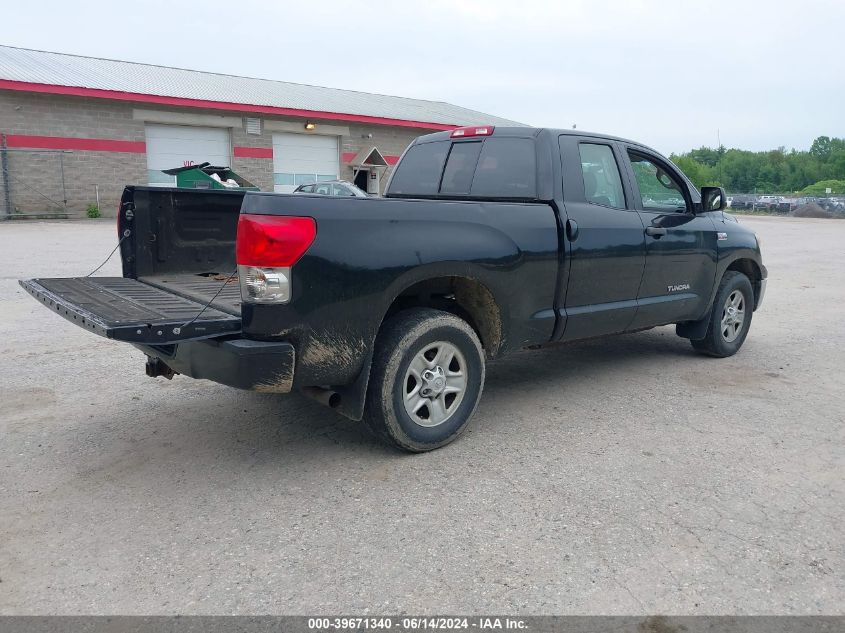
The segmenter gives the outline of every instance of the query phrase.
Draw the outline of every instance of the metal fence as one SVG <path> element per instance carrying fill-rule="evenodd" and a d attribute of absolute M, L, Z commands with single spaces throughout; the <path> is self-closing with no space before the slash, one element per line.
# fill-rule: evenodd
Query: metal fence
<path fill-rule="evenodd" d="M 827 213 L 837 217 L 845 217 L 845 195 L 827 194 L 816 196 L 806 196 L 763 194 L 746 194 L 728 193 L 728 204 L 731 210 L 737 211 L 771 213 L 787 215 L 800 211 L 813 211 Z"/>
<path fill-rule="evenodd" d="M 15 218 L 61 218 L 68 217 L 68 189 L 65 177 L 65 157 L 73 152 L 62 150 L 21 149 L 7 147 L 4 134 L 0 138 L 0 221 Z"/>

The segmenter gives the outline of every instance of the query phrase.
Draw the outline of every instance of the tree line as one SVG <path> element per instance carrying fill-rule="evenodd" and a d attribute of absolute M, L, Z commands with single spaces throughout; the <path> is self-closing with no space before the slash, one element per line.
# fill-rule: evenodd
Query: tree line
<path fill-rule="evenodd" d="M 673 154 L 669 156 L 684 172 L 696 186 L 722 186 L 730 193 L 799 193 L 807 195 L 824 195 L 827 188 L 836 194 L 845 194 L 845 139 L 820 136 L 814 140 L 809 151 L 786 150 L 782 147 L 771 151 L 754 152 L 736 149 L 702 147 L 682 154 Z"/>

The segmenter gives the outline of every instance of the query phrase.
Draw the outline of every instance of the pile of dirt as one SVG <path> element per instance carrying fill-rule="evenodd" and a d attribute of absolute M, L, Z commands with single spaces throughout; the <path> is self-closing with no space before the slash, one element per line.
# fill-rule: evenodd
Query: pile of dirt
<path fill-rule="evenodd" d="M 815 202 L 811 202 L 800 206 L 790 213 L 790 216 L 808 218 L 834 218 L 833 214 L 825 210 Z"/>

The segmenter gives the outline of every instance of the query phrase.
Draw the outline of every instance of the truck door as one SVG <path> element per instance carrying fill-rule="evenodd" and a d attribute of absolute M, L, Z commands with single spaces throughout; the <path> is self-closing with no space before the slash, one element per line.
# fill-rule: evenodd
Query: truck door
<path fill-rule="evenodd" d="M 618 143 L 609 140 L 571 135 L 560 135 L 559 140 L 562 161 L 563 195 L 566 214 L 564 232 L 569 258 L 569 271 L 564 303 L 566 322 L 561 340 L 570 340 L 624 331 L 628 328 L 636 312 L 636 299 L 645 264 L 644 228 L 639 215 L 633 206 L 630 185 L 621 178 L 622 157 Z"/>
<path fill-rule="evenodd" d="M 646 260 L 642 283 L 638 295 L 638 310 L 630 328 L 646 327 L 700 318 L 706 309 L 715 280 L 717 249 L 717 237 L 715 225 L 709 213 L 694 213 L 698 196 L 688 185 L 686 180 L 668 161 L 639 147 L 625 146 L 625 167 L 632 181 L 632 188 L 636 191 L 635 202 L 645 228 Z"/>

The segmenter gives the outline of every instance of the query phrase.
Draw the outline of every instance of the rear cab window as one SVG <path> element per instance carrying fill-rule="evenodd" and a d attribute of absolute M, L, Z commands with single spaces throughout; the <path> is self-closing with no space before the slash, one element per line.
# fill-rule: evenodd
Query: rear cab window
<path fill-rule="evenodd" d="M 451 145 L 449 140 L 417 144 L 410 147 L 400 161 L 390 182 L 389 193 L 407 196 L 419 195 L 428 196 L 438 194 L 444 164 Z"/>
<path fill-rule="evenodd" d="M 399 197 L 428 197 L 512 199 L 532 200 L 537 198 L 537 169 L 534 139 L 504 136 L 500 137 L 492 136 L 483 139 L 475 138 L 463 140 L 447 139 L 413 145 L 407 152 L 398 166 L 390 184 L 387 195 Z"/>
<path fill-rule="evenodd" d="M 439 191 L 443 194 L 469 194 L 482 146 L 482 141 L 453 143 L 446 163 Z"/>
<path fill-rule="evenodd" d="M 497 138 L 493 137 L 484 142 L 470 194 L 474 196 L 532 199 L 537 197 L 537 176 L 536 157 L 534 141 L 526 138 Z"/>

